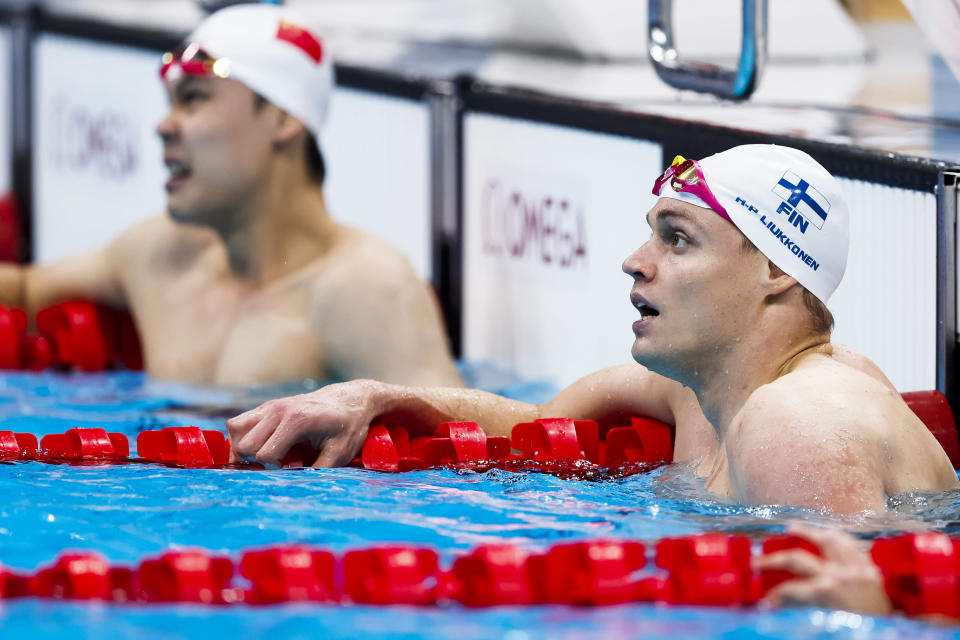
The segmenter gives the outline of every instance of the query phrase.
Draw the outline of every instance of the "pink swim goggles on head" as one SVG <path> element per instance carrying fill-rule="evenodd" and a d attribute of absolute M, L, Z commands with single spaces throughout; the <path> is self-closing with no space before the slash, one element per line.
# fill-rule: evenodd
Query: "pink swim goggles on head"
<path fill-rule="evenodd" d="M 707 184 L 699 164 L 696 160 L 686 159 L 678 154 L 664 173 L 656 179 L 652 193 L 658 196 L 663 185 L 668 181 L 672 189 L 677 192 L 686 192 L 697 197 L 723 218 L 732 222 L 725 209 L 716 198 Z"/>
<path fill-rule="evenodd" d="M 230 67 L 230 58 L 214 58 L 209 55 L 195 43 L 190 43 L 175 51 L 164 53 L 161 59 L 160 77 L 164 80 L 175 80 L 184 75 L 213 76 L 224 78 L 229 77 Z"/>

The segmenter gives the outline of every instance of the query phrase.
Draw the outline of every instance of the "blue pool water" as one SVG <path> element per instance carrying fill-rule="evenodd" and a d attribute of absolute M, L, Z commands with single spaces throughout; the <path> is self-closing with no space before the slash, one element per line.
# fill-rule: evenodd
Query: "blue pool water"
<path fill-rule="evenodd" d="M 927 527 L 960 534 L 960 495 L 953 493 L 905 495 L 892 501 L 892 511 L 882 518 L 842 520 L 804 509 L 736 506 L 706 493 L 687 467 L 677 466 L 618 480 L 591 482 L 497 471 L 480 474 L 437 470 L 388 475 L 356 469 L 322 470 L 188 470 L 149 465 L 77 466 L 0 462 L 0 564 L 29 571 L 52 560 L 62 549 L 95 549 L 117 564 L 130 564 L 168 548 L 201 547 L 233 555 L 248 547 L 291 542 L 309 543 L 339 551 L 384 542 L 408 542 L 436 547 L 447 565 L 456 553 L 482 543 L 508 542 L 540 549 L 560 540 L 606 537 L 652 540 L 665 536 L 715 530 L 759 535 L 781 530 L 790 518 L 872 530 L 864 536 Z M 469 609 L 453 606 L 429 609 L 290 605 L 265 607 L 139 606 L 20 600 L 0 603 L 0 636 L 104 638 L 176 638 L 242 636 L 358 638 L 577 638 L 657 637 L 672 638 L 786 638 L 838 637 L 927 638 L 952 636 L 951 631 L 899 618 L 877 618 L 813 609 L 735 611 L 631 605 L 595 609 L 560 607 Z M 304 392 L 313 384 L 241 390 L 196 388 L 152 381 L 138 374 L 119 373 L 100 376 L 10 374 L 0 378 L 0 428 L 44 434 L 63 431 L 74 426 L 100 426 L 134 437 L 140 430 L 187 424 L 222 429 L 225 417 L 274 395 Z M 524 385 L 477 367 L 465 370 L 470 383 L 524 399 L 541 400 L 552 391 L 544 385 Z"/>

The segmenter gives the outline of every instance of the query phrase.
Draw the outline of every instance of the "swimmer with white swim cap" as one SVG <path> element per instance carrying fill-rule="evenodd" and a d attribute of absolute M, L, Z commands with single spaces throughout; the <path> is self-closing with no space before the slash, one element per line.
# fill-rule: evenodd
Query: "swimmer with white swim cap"
<path fill-rule="evenodd" d="M 887 495 L 914 489 L 937 490 L 958 487 L 957 477 L 943 449 L 874 364 L 850 349 L 829 343 L 832 318 L 825 305 L 843 275 L 847 257 L 848 225 L 846 208 L 838 182 L 806 153 L 771 144 L 736 147 L 698 162 L 679 160 L 654 182 L 659 199 L 647 216 L 653 236 L 623 262 L 623 270 L 634 279 L 631 300 L 641 316 L 634 324 L 633 356 L 639 365 L 623 365 L 588 375 L 543 405 L 525 404 L 477 391 L 412 388 L 363 381 L 328 387 L 313 393 L 267 403 L 228 422 L 233 455 L 276 463 L 294 443 L 307 439 L 322 450 L 316 465 L 346 464 L 358 450 L 372 421 L 399 424 L 428 433 L 444 420 L 474 420 L 492 434 L 507 435 L 514 424 L 542 417 L 566 416 L 615 426 L 631 415 L 645 415 L 676 426 L 675 461 L 694 460 L 709 489 L 743 503 L 805 505 L 841 513 L 885 509 Z"/>
<path fill-rule="evenodd" d="M 103 249 L 56 263 L 26 267 L 0 265 L 0 302 L 26 307 L 31 316 L 38 308 L 72 298 L 84 298 L 130 310 L 138 326 L 148 371 L 152 376 L 204 383 L 256 383 L 289 380 L 370 377 L 410 384 L 459 385 L 461 380 L 452 360 L 435 297 L 397 250 L 379 239 L 334 221 L 327 213 L 323 194 L 324 164 L 319 144 L 333 82 L 333 66 L 328 48 L 302 17 L 282 7 L 246 4 L 223 9 L 204 20 L 177 51 L 163 55 L 160 72 L 170 101 L 169 113 L 157 126 L 170 176 L 166 184 L 168 214 L 134 226 Z"/>

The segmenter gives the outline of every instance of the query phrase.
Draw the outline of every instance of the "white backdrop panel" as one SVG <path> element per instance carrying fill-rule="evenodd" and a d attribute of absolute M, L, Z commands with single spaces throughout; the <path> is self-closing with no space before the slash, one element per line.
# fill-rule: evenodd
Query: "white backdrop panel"
<path fill-rule="evenodd" d="M 650 237 L 644 216 L 655 200 L 650 191 L 651 180 L 661 171 L 661 148 L 658 144 L 482 114 L 465 115 L 464 244 L 464 355 L 468 360 L 492 362 L 526 378 L 545 379 L 564 385 L 593 370 L 630 361 L 631 325 L 637 314 L 629 302 L 630 279 L 619 270 L 625 257 Z"/>
<path fill-rule="evenodd" d="M 7 27 L 0 26 L 0 195 L 4 194 L 10 189 L 12 180 L 11 168 L 12 164 L 11 116 L 11 92 L 12 72 L 10 54 L 10 33 Z"/>
<path fill-rule="evenodd" d="M 420 276 L 427 280 L 431 277 L 430 140 L 430 114 L 427 104 L 338 86 L 333 98 L 323 136 L 323 145 L 328 174 L 325 193 L 330 214 L 337 220 L 360 228 L 384 238 L 405 253 Z"/>
<path fill-rule="evenodd" d="M 851 346 L 874 360 L 900 391 L 935 389 L 936 383 L 936 330 L 937 276 L 936 269 L 937 237 L 936 197 L 931 193 L 902 189 L 855 180 L 840 179 L 850 210 L 850 250 L 845 277 L 829 303 L 837 324 L 832 340 Z"/>
<path fill-rule="evenodd" d="M 150 51 L 43 33 L 34 42 L 35 78 L 33 118 L 35 127 L 34 168 L 35 215 L 34 220 L 34 257 L 41 263 L 97 248 L 137 221 L 161 212 L 166 202 L 162 188 L 167 175 L 162 163 L 162 146 L 153 129 L 166 112 L 167 101 L 158 77 L 159 53 Z"/>

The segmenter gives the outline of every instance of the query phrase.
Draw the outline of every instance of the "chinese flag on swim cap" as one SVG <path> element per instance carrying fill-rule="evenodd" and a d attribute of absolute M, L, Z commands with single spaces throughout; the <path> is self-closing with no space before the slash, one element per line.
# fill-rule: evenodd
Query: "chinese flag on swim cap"
<path fill-rule="evenodd" d="M 276 36 L 278 40 L 289 42 L 303 51 L 313 59 L 315 63 L 319 64 L 322 59 L 322 48 L 319 40 L 306 30 L 298 26 L 284 20 L 280 20 Z"/>
<path fill-rule="evenodd" d="M 187 42 L 193 43 L 213 58 L 229 60 L 229 79 L 240 82 L 272 103 L 299 119 L 320 143 L 321 133 L 333 87 L 333 68 L 331 51 L 307 18 L 282 6 L 263 4 L 238 4 L 220 10 L 206 18 L 187 38 Z"/>

